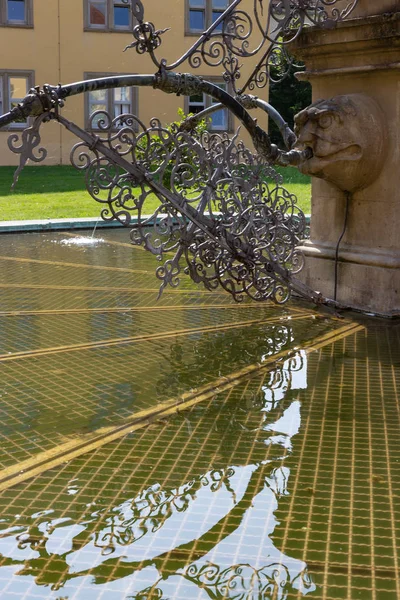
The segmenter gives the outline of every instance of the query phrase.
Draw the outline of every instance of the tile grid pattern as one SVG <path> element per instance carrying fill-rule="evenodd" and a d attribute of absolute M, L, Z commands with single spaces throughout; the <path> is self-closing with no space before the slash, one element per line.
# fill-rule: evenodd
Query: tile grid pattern
<path fill-rule="evenodd" d="M 338 420 L 331 427 L 328 417 L 330 410 L 329 401 L 334 373 L 330 369 L 324 392 L 325 405 L 320 419 L 325 423 L 320 437 L 325 441 L 321 446 L 326 449 L 330 441 L 331 448 L 327 453 L 322 449 L 315 464 L 315 473 L 310 472 L 306 455 L 309 443 L 315 446 L 315 436 L 312 431 L 319 398 L 317 393 L 307 407 L 307 417 L 299 450 L 298 471 L 292 473 L 290 504 L 293 509 L 288 511 L 282 541 L 279 545 L 283 556 L 301 548 L 303 560 L 320 580 L 320 587 L 309 597 L 330 600 L 341 598 L 396 598 L 398 582 L 396 578 L 398 550 L 396 542 L 398 531 L 394 522 L 395 512 L 374 509 L 374 521 L 378 523 L 383 519 L 392 527 L 386 538 L 369 530 L 369 516 L 363 516 L 361 520 L 367 520 L 363 527 L 366 540 L 365 549 L 360 553 L 360 544 L 355 542 L 355 529 L 359 528 L 360 508 L 368 514 L 371 507 L 383 501 L 375 471 L 384 465 L 376 453 L 369 454 L 357 447 L 354 434 L 358 426 L 353 418 L 349 427 L 342 427 L 341 420 L 345 407 L 343 394 L 337 407 Z M 152 483 L 152 471 L 162 469 L 165 474 L 164 488 L 173 484 L 169 482 L 177 468 L 180 480 L 187 481 L 196 474 L 196 466 L 205 471 L 214 465 L 204 461 L 205 450 L 214 432 L 199 418 L 189 436 L 192 441 L 200 436 L 201 441 L 195 453 L 188 455 L 188 445 L 184 442 L 189 419 L 182 415 L 178 426 L 169 434 L 167 423 L 155 424 L 153 428 L 137 436 L 130 453 L 125 454 L 127 440 L 120 440 L 107 449 L 100 449 L 59 470 L 44 474 L 32 484 L 44 495 L 53 493 L 64 470 L 70 471 L 66 481 L 73 475 L 77 480 L 89 462 L 92 475 L 85 483 L 81 493 L 87 488 L 96 489 L 95 495 L 87 493 L 94 503 L 115 493 L 108 487 L 115 472 L 106 462 L 100 486 L 98 469 L 103 465 L 105 452 L 111 465 L 113 455 L 124 457 L 115 460 L 122 472 L 131 472 L 140 446 L 145 445 L 139 452 L 152 465 L 140 482 L 141 490 L 147 489 Z M 364 333 L 358 333 L 355 340 L 348 338 L 331 347 L 319 350 L 314 360 L 315 379 L 322 364 L 328 359 L 330 364 L 335 355 L 348 352 L 352 344 L 354 350 L 363 343 Z M 229 391 L 218 409 L 223 414 L 226 403 L 233 400 L 238 404 L 247 397 L 252 385 L 258 392 L 266 383 L 266 377 L 256 382 L 247 382 L 239 389 Z M 104 583 L 118 580 L 129 566 L 119 560 L 101 571 L 100 578 Z M 338 537 L 340 533 L 335 523 L 341 511 L 345 515 L 341 525 L 349 527 L 348 546 L 343 552 L 338 552 Z M 175 563 L 172 552 L 161 554 L 157 567 L 166 577 L 175 573 Z M 188 564 L 203 554 L 205 541 L 200 539 L 184 553 Z M 218 545 L 229 533 L 233 521 L 228 519 L 214 530 L 214 546 Z M 304 532 L 296 546 L 296 522 L 299 506 L 305 510 L 300 523 L 305 523 Z M 18 493 L 13 495 L 11 504 L 19 508 L 26 502 L 26 490 L 22 485 Z M 68 516 L 70 508 L 63 497 L 65 490 L 60 489 L 53 503 L 64 505 L 60 518 Z M 243 443 L 244 432 L 230 449 L 231 455 L 237 459 Z M 246 446 L 246 456 L 257 455 L 257 435 Z M 255 490 L 262 487 L 265 474 L 262 467 L 253 481 Z M 321 513 L 320 492 L 325 486 L 330 500 L 325 503 L 326 510 Z M 171 547 L 176 546 L 186 525 L 184 514 L 179 529 L 175 531 L 176 538 Z M 341 363 L 335 377 L 346 386 L 346 371 Z M 356 485 L 362 462 L 369 481 Z M 319 553 L 317 541 L 325 546 L 325 561 L 316 561 L 315 556 Z M 342 460 L 339 453 L 348 435 L 349 456 Z M 54 569 L 52 557 L 42 563 L 43 572 Z M 244 417 L 243 427 L 254 427 L 250 413 Z M 263 458 L 266 464 L 274 447 L 270 444 Z M 394 491 L 390 486 L 383 496 L 390 502 Z M 97 531 L 106 525 L 107 517 L 96 522 Z M 348 479 L 343 481 L 343 467 L 349 467 Z M 354 378 L 359 374 L 356 369 L 356 375 L 350 374 L 349 387 L 354 386 Z M 393 560 L 393 569 L 387 568 L 382 562 Z M 203 517 L 206 521 L 212 510 L 211 504 Z M 97 567 L 88 570 L 86 574 L 97 574 Z M 224 446 L 223 432 L 220 441 L 216 448 Z M 366 406 L 371 405 L 371 397 L 366 396 Z M 367 423 L 367 445 L 371 442 Z M 302 496 L 310 499 L 307 503 L 301 504 Z M 391 477 L 398 483 L 398 471 Z M 160 445 L 165 449 L 164 455 L 159 453 Z M 342 497 L 350 505 L 344 508 Z M 354 407 L 350 407 L 350 414 L 354 416 Z M 257 550 L 262 553 L 262 543 Z M 282 460 L 287 456 L 284 450 Z M 303 487 L 310 482 L 310 488 Z"/>
<path fill-rule="evenodd" d="M 288 509 L 283 533 L 278 537 L 283 556 L 301 546 L 303 559 L 318 576 L 322 591 L 311 596 L 323 600 L 363 598 L 378 600 L 399 598 L 400 506 L 400 451 L 395 440 L 399 430 L 398 380 L 395 375 L 391 381 L 386 372 L 394 368 L 386 368 L 379 354 L 380 348 L 376 346 L 378 361 L 372 365 L 367 355 L 361 362 L 357 357 L 365 348 L 366 340 L 373 340 L 374 334 L 362 332 L 334 344 L 329 351 L 329 368 L 323 385 L 313 385 L 321 377 L 318 373 L 327 357 L 328 349 L 320 351 L 318 361 L 314 357 L 313 366 L 315 370 L 307 407 L 307 417 L 302 426 L 303 437 Z M 336 360 L 349 354 L 355 357 L 350 362 Z M 299 531 L 296 526 L 297 521 L 305 524 Z M 313 467 L 309 469 L 311 455 Z M 316 423 L 319 430 L 315 436 Z M 297 598 L 303 597 L 299 590 Z"/>
<path fill-rule="evenodd" d="M 301 392 L 302 426 L 290 447 L 265 442 L 265 414 L 250 409 L 251 398 L 262 396 L 272 385 L 270 374 L 260 375 L 205 402 L 203 406 L 116 441 L 43 474 L 29 482 L 0 493 L 0 543 L 10 540 L 10 556 L 22 554 L 21 573 L 31 577 L 9 576 L 10 561 L 0 548 L 0 586 L 5 599 L 28 600 L 45 597 L 42 584 L 51 584 L 62 598 L 64 591 L 70 600 L 88 599 L 96 580 L 96 600 L 122 599 L 112 586 L 153 563 L 166 580 L 188 572 L 188 565 L 201 561 L 203 556 L 218 557 L 218 548 L 238 531 L 237 544 L 228 559 L 235 565 L 249 540 L 245 527 L 240 528 L 257 508 L 256 500 L 265 487 L 271 464 L 290 466 L 289 493 L 278 498 L 278 509 L 266 509 L 251 550 L 255 564 L 260 566 L 270 537 L 278 550 L 282 569 L 292 556 L 306 565 L 316 587 L 308 596 L 317 600 L 395 600 L 400 597 L 399 549 L 400 531 L 400 451 L 397 438 L 400 427 L 399 330 L 385 330 L 385 345 L 378 327 L 319 348 L 309 356 L 308 390 Z M 151 489 L 155 482 L 173 494 L 186 486 L 183 498 L 193 498 L 187 490 L 211 476 L 214 469 L 222 473 L 226 465 L 246 465 L 255 468 L 243 498 L 237 499 L 231 511 L 207 529 L 218 506 L 217 494 L 204 506 L 196 525 L 206 531 L 190 543 L 180 543 L 191 526 L 190 512 L 181 512 L 178 527 L 170 515 L 179 513 L 179 503 L 160 516 L 158 529 L 171 531 L 171 550 L 163 551 L 156 535 L 146 532 L 148 542 L 143 558 L 135 562 L 119 557 L 98 559 L 125 542 L 121 536 L 118 543 L 108 535 L 114 507 Z M 85 269 L 78 267 L 82 285 L 61 285 L 62 280 L 77 281 L 73 258 L 65 268 L 55 264 L 55 282 L 48 265 L 32 263 L 29 273 L 7 271 L 16 288 L 4 282 L 0 292 L 5 301 L 1 308 L 12 311 L 80 310 L 84 304 L 88 310 L 123 310 L 123 305 L 149 310 L 154 301 L 142 269 L 137 271 L 134 280 L 140 290 L 126 293 L 122 284 L 130 269 L 118 266 L 112 280 L 105 280 L 102 271 L 114 270 L 95 266 L 89 280 L 82 276 Z M 41 392 L 48 405 L 61 410 L 66 397 L 77 400 L 76 408 L 70 410 L 72 421 L 90 415 L 99 397 L 86 391 L 83 399 L 80 367 L 88 350 L 81 350 L 73 358 L 74 369 L 58 379 L 58 389 L 54 389 L 54 379 L 43 377 Z M 86 524 L 85 530 L 72 539 L 72 551 L 68 549 L 68 539 L 62 539 L 59 553 L 46 552 L 46 542 L 63 526 L 43 530 L 43 507 L 55 507 L 57 523 L 81 512 L 80 522 Z M 28 452 L 54 444 L 53 432 L 34 439 L 30 428 L 22 429 L 30 401 L 28 388 L 21 394 L 21 405 L 10 400 L 10 410 L 21 428 L 12 443 Z M 10 389 L 43 373 L 62 369 L 54 358 L 42 363 L 36 357 L 18 363 L 18 373 L 5 370 Z M 194 310 L 216 297 L 187 288 L 163 298 L 161 307 L 187 306 Z M 73 552 L 86 551 L 74 574 L 66 558 Z M 103 424 L 111 425 L 115 418 L 111 402 L 105 399 Z M 175 598 L 188 598 L 186 577 L 180 577 Z M 234 325 L 240 312 L 229 311 L 218 323 Z M 3 461 L 22 460 L 26 455 L 8 449 Z M 157 583 L 149 579 L 148 600 L 158 598 Z M 97 349 L 95 363 L 95 372 L 100 374 L 105 355 Z M 301 586 L 288 592 L 287 599 L 302 599 L 304 590 Z M 93 504 L 102 506 L 96 518 L 81 507 Z M 279 407 L 270 411 L 278 421 L 284 410 Z M 230 427 L 235 421 L 240 422 L 232 442 Z M 274 586 L 271 598 L 280 600 L 280 587 Z M 128 414 L 132 407 L 117 407 L 119 416 Z M 124 350 L 117 347 L 115 357 L 124 362 Z M 111 244 L 122 250 L 130 245 L 110 240 Z M 149 366 L 135 357 L 137 370 Z M 267 529 L 278 518 L 278 524 L 271 536 Z M 112 386 L 105 380 L 100 383 L 113 394 Z M 73 481 L 79 481 L 79 493 L 73 492 Z M 23 531 L 22 538 L 12 533 L 14 527 Z M 170 345 L 165 343 L 160 352 L 170 353 Z M 194 318 L 203 324 L 204 310 Z M 229 589 L 217 598 L 230 598 Z M 129 582 L 123 593 L 133 593 Z M 34 284 L 38 276 L 42 283 Z"/>

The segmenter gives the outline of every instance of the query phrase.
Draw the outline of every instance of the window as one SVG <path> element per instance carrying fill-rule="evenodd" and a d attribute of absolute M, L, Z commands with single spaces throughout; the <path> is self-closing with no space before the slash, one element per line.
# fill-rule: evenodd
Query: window
<path fill-rule="evenodd" d="M 225 11 L 231 0 L 186 0 L 186 9 L 187 13 L 186 26 L 187 33 L 192 34 L 198 34 L 209 28 L 221 15 Z M 218 30 L 222 30 L 222 24 L 216 29 Z"/>
<path fill-rule="evenodd" d="M 89 127 L 89 120 L 92 113 L 99 110 L 108 112 L 113 118 L 123 114 L 130 113 L 137 114 L 138 100 L 138 93 L 137 88 L 126 87 L 107 90 L 95 90 L 86 94 L 86 119 L 87 127 Z M 107 73 L 103 74 L 95 73 L 90 73 L 85 76 L 86 79 L 92 79 L 105 76 L 111 76 L 117 74 Z M 96 130 L 98 122 L 101 117 L 101 115 L 92 122 L 92 128 Z"/>
<path fill-rule="evenodd" d="M 33 23 L 32 18 L 32 0 L 0 0 L 0 26 L 27 27 L 32 27 Z"/>
<path fill-rule="evenodd" d="M 89 30 L 108 31 L 125 31 L 130 30 L 132 26 L 131 13 L 131 3 L 127 3 L 122 0 L 84 0 L 85 20 L 85 28 Z"/>
<path fill-rule="evenodd" d="M 0 71 L 0 114 L 4 114 L 19 104 L 28 93 L 30 88 L 33 87 L 33 72 L 9 71 Z M 9 126 L 11 128 L 26 127 L 27 121 L 22 119 L 21 120 Z"/>
<path fill-rule="evenodd" d="M 233 127 L 232 117 L 227 109 L 221 109 L 205 117 L 211 120 L 209 128 L 210 131 L 231 131 Z M 199 94 L 187 97 L 186 102 L 186 111 L 189 113 L 197 114 L 214 104 L 219 103 L 206 94 Z M 225 90 L 227 89 L 227 84 L 220 82 L 213 82 L 219 87 Z"/>

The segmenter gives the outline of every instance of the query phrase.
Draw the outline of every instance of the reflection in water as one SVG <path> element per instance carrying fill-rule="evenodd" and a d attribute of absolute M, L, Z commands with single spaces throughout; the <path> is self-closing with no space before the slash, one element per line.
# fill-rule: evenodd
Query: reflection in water
<path fill-rule="evenodd" d="M 400 513 L 400 452 L 399 448 L 400 326 L 370 321 L 366 330 L 337 340 L 322 350 L 308 354 L 308 372 L 302 351 L 270 372 L 261 372 L 182 413 L 101 448 L 0 493 L 0 600 L 117 600 L 153 598 L 175 600 L 214 599 L 273 600 L 306 597 L 347 598 L 400 598 L 397 521 Z M 282 351 L 338 329 L 340 323 L 321 318 L 288 318 L 287 309 L 249 306 L 234 309 L 223 300 L 200 294 L 167 295 L 157 306 L 145 270 L 153 271 L 153 258 L 141 252 L 132 264 L 132 250 L 122 245 L 117 231 L 102 232 L 116 247 L 71 244 L 65 266 L 65 246 L 54 242 L 55 236 L 7 236 L 3 253 L 11 256 L 2 267 L 2 309 L 12 312 L 2 317 L 2 353 L 44 349 L 56 345 L 81 344 L 139 334 L 192 331 L 186 335 L 109 348 L 15 360 L 2 364 L 2 468 L 21 462 L 94 429 L 118 425 L 124 417 L 205 384 L 210 384 Z M 264 319 L 263 323 L 235 329 L 224 327 Z M 127 272 L 131 265 L 144 273 Z"/>
<path fill-rule="evenodd" d="M 157 391 L 160 396 L 165 395 L 165 388 L 169 389 L 171 397 L 181 393 L 183 383 L 190 381 L 192 388 L 204 384 L 204 365 L 207 365 L 207 371 L 217 376 L 226 372 L 229 364 L 228 372 L 232 372 L 256 362 L 261 362 L 269 357 L 274 355 L 291 346 L 295 338 L 293 328 L 290 324 L 283 323 L 254 326 L 251 335 L 244 336 L 241 331 L 222 331 L 209 336 L 203 334 L 192 336 L 190 355 L 188 352 L 187 341 L 179 338 L 168 348 L 168 352 L 158 351 L 163 359 L 160 376 L 157 383 Z M 284 375 L 277 372 L 272 376 L 276 377 L 275 388 L 281 388 L 280 378 Z M 282 389 L 283 396 L 286 389 Z M 195 318 L 192 313 L 190 318 Z M 293 363 L 293 369 L 297 368 Z"/>
<path fill-rule="evenodd" d="M 154 534 L 165 524 L 166 520 L 171 518 L 177 514 L 187 511 L 191 502 L 197 498 L 201 489 L 207 487 L 212 492 L 218 492 L 223 485 L 234 494 L 229 485 L 229 478 L 233 476 L 235 472 L 231 467 L 225 470 L 214 470 L 200 478 L 192 480 L 175 489 L 166 491 L 162 489 L 159 484 L 155 484 L 132 500 L 125 501 L 122 505 L 115 507 L 112 515 L 107 517 L 105 527 L 99 532 L 95 532 L 94 539 L 94 546 L 101 548 L 101 555 L 113 554 L 119 546 L 130 546 L 133 542 L 137 542 L 147 534 Z"/>
<path fill-rule="evenodd" d="M 264 396 L 260 409 L 269 411 L 277 406 L 284 397 L 288 389 L 307 389 L 307 373 L 303 366 L 303 362 L 306 361 L 306 355 L 304 351 L 300 351 L 298 354 L 286 361 L 283 369 L 276 369 L 271 372 L 268 382 L 262 387 Z"/>
<path fill-rule="evenodd" d="M 182 592 L 186 587 L 187 597 L 190 598 L 191 589 L 198 599 L 198 589 L 205 590 L 204 598 L 226 599 L 231 598 L 237 600 L 261 600 L 273 598 L 277 600 L 284 600 L 290 591 L 299 590 L 304 594 L 315 589 L 307 573 L 303 571 L 292 579 L 289 570 L 283 565 L 278 563 L 267 565 L 259 569 L 255 569 L 248 564 L 240 564 L 223 569 L 218 565 L 209 563 L 201 567 L 190 565 L 184 572 L 182 576 L 189 585 L 182 586 Z M 136 595 L 134 599 L 165 599 L 173 597 L 173 588 L 167 584 L 167 586 L 149 588 Z M 171 582 L 175 589 L 179 588 L 180 582 L 174 575 Z"/>
<path fill-rule="evenodd" d="M 1 523 L 0 551 L 3 556 L 2 568 L 17 567 L 18 580 L 35 578 L 35 586 L 48 586 L 63 597 L 86 600 L 84 582 L 90 577 L 90 586 L 99 585 L 109 591 L 119 589 L 122 598 L 187 598 L 284 599 L 293 589 L 305 594 L 315 589 L 303 562 L 281 554 L 271 541 L 271 535 L 279 523 L 274 516 L 280 497 L 287 495 L 290 472 L 284 462 L 291 452 L 292 440 L 300 428 L 301 406 L 296 392 L 306 385 L 306 356 L 300 352 L 295 357 L 282 363 L 269 377 L 270 381 L 252 381 L 247 383 L 239 400 L 213 402 L 196 416 L 190 415 L 193 435 L 189 436 L 185 453 L 171 468 L 170 476 L 177 481 L 185 456 L 198 453 L 211 467 L 173 487 L 167 483 L 164 463 L 151 468 L 150 485 L 140 488 L 140 481 L 136 482 L 137 494 L 128 495 L 132 483 L 126 481 L 126 474 L 113 473 L 111 490 L 118 490 L 118 500 L 110 505 L 109 496 L 103 503 L 99 497 L 87 503 L 81 514 L 60 517 L 56 502 L 53 509 L 20 519 L 21 526 Z M 81 483 L 99 465 L 94 458 L 94 464 L 88 463 L 87 470 L 68 481 L 67 492 L 79 501 Z M 183 415 L 177 418 L 168 435 L 171 445 L 181 429 L 188 438 L 187 427 L 178 427 L 188 419 Z M 206 421 L 204 434 L 198 434 L 198 424 Z M 223 431 L 224 443 L 210 431 Z M 290 337 L 289 330 L 282 340 Z"/>

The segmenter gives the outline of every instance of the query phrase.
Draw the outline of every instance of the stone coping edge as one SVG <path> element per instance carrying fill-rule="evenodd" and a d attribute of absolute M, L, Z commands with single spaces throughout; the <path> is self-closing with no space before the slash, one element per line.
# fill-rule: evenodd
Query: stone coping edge
<path fill-rule="evenodd" d="M 20 233 L 64 230 L 87 229 L 100 229 L 107 228 L 124 227 L 119 221 L 105 221 L 90 217 L 88 218 L 56 219 L 30 220 L 22 221 L 0 221 L 0 233 Z M 138 226 L 138 218 L 133 218 L 128 227 L 129 228 Z M 306 215 L 307 224 L 310 225 L 310 215 Z M 149 221 L 148 226 L 153 225 L 154 221 Z M 143 215 L 142 219 L 150 218 Z M 156 222 L 160 222 L 160 217 Z"/>

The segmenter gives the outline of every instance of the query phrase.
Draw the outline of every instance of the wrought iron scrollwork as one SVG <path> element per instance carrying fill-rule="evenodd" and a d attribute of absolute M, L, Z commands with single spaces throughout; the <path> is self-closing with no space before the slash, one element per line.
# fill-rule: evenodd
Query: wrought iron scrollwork
<path fill-rule="evenodd" d="M 209 596 L 217 600 L 227 600 L 231 598 L 237 600 L 271 600 L 285 600 L 289 593 L 296 592 L 300 589 L 304 595 L 315 590 L 315 586 L 306 568 L 300 573 L 292 577 L 289 568 L 279 563 L 271 563 L 257 569 L 249 564 L 237 564 L 223 569 L 220 565 L 210 562 L 200 565 L 194 563 L 188 566 L 183 573 L 176 574 L 200 589 L 206 590 Z M 137 600 L 161 600 L 165 598 L 159 581 L 150 588 L 145 589 L 136 596 Z"/>
<path fill-rule="evenodd" d="M 331 28 L 348 17 L 356 6 L 358 0 L 268 0 L 254 0 L 253 11 L 245 10 L 242 6 L 242 0 L 234 0 L 220 16 L 181 57 L 170 63 L 164 58 L 158 59 L 154 52 L 162 43 L 161 35 L 168 29 L 157 30 L 153 23 L 144 21 L 144 8 L 142 1 L 132 1 L 132 12 L 139 22 L 133 29 L 134 42 L 128 47 L 135 48 L 139 54 L 148 52 L 157 68 L 174 70 L 187 61 L 193 70 L 204 64 L 210 67 L 223 66 L 225 70 L 224 77 L 231 82 L 236 93 L 243 93 L 248 89 L 265 87 L 271 78 L 270 67 L 279 65 L 280 79 L 284 78 L 288 72 L 292 62 L 285 48 L 300 34 L 304 27 L 312 25 L 327 28 Z M 257 63 L 250 78 L 240 89 L 236 89 L 236 82 L 241 76 L 241 65 L 239 60 L 257 57 Z M 235 69 L 229 68 L 234 63 Z"/>
<path fill-rule="evenodd" d="M 150 23 L 143 23 L 143 24 L 135 26 L 133 30 L 133 35 L 136 40 L 126 47 L 124 51 L 135 47 L 139 55 L 148 52 L 152 52 L 158 48 L 162 43 L 161 36 L 171 28 L 165 28 L 160 30 L 156 30 L 154 24 Z"/>
<path fill-rule="evenodd" d="M 350 14 L 358 0 L 254 0 L 253 11 L 245 11 L 241 0 L 234 0 L 183 56 L 171 63 L 165 58 L 159 60 L 156 54 L 168 29 L 159 29 L 146 19 L 142 0 L 123 0 L 132 10 L 134 42 L 129 46 L 141 54 L 148 53 L 157 67 L 155 75 L 117 76 L 31 90 L 22 103 L 0 118 L 0 127 L 23 117 L 36 116 L 36 122 L 23 133 L 20 146 L 15 134 L 9 140 L 10 149 L 21 156 L 18 174 L 28 159 L 39 162 L 45 158 L 45 150 L 40 148 L 39 128 L 43 122 L 55 119 L 82 140 L 72 149 L 71 162 L 85 173 L 87 189 L 94 199 L 103 205 L 102 217 L 107 220 L 116 219 L 129 227 L 135 215 L 139 226 L 131 234 L 133 244 L 141 244 L 162 262 L 156 271 L 161 293 L 166 286 L 177 286 L 183 272 L 210 291 L 221 287 L 239 301 L 248 296 L 256 301 L 272 300 L 279 303 L 288 301 L 292 290 L 313 301 L 337 305 L 308 288 L 293 276 L 302 269 L 302 258 L 297 249 L 307 230 L 304 215 L 298 207 L 295 196 L 284 189 L 273 165 L 297 165 L 311 157 L 309 147 L 302 152 L 294 150 L 295 137 L 278 113 L 262 100 L 244 93 L 248 89 L 262 88 L 268 83 L 272 66 L 283 74 L 287 57 L 286 46 L 310 23 L 329 28 Z M 155 118 L 148 127 L 134 114 L 126 114 L 113 118 L 107 112 L 97 113 L 91 118 L 92 132 L 86 131 L 64 118 L 58 111 L 67 97 L 81 93 L 133 85 L 150 86 L 163 92 L 180 95 L 207 94 L 238 118 L 252 138 L 256 153 L 250 152 L 238 139 L 238 135 L 196 133 L 195 122 L 191 118 L 180 126 L 165 127 Z M 230 84 L 231 93 L 191 73 L 175 73 L 174 69 L 187 61 L 194 69 L 203 64 L 224 68 L 224 80 Z M 260 108 L 270 114 L 278 124 L 288 151 L 281 150 L 271 142 L 267 134 L 250 115 L 246 108 Z M 247 82 L 238 89 L 244 59 L 255 59 L 256 65 Z M 147 209 L 155 194 L 158 200 L 158 208 Z"/>
<path fill-rule="evenodd" d="M 11 189 L 14 190 L 20 174 L 28 160 L 38 163 L 44 161 L 47 156 L 47 151 L 44 147 L 40 147 L 41 141 L 39 130 L 42 123 L 50 117 L 45 113 L 44 113 L 35 120 L 33 125 L 25 129 L 21 134 L 21 136 L 17 133 L 10 135 L 8 139 L 8 145 L 11 151 L 20 155 L 20 164 L 14 175 L 14 180 Z"/>
<path fill-rule="evenodd" d="M 71 150 L 72 165 L 86 173 L 86 187 L 95 200 L 105 205 L 101 216 L 106 219 L 116 219 L 127 225 L 131 224 L 132 214 L 136 214 L 138 227 L 132 231 L 132 243 L 142 245 L 164 262 L 155 272 L 161 282 L 160 294 L 167 285 L 177 287 L 183 272 L 211 291 L 221 287 L 240 302 L 246 295 L 259 302 L 268 299 L 281 303 L 288 301 L 293 286 L 308 298 L 310 292 L 299 282 L 296 286 L 290 277 L 302 268 L 302 259 L 297 249 L 306 229 L 305 217 L 296 204 L 296 198 L 280 185 L 280 177 L 262 153 L 252 154 L 235 135 L 203 133 L 201 137 L 174 125 L 168 130 L 155 118 L 148 128 L 134 115 L 126 114 L 113 119 L 106 112 L 94 113 L 92 121 L 96 120 L 98 134 L 89 134 L 54 111 L 51 116 L 83 140 Z M 34 126 L 36 145 L 40 143 L 39 126 L 49 116 L 39 117 Z M 148 201 L 155 192 L 159 201 L 157 210 L 147 211 Z M 29 151 L 29 135 L 24 142 L 17 150 L 25 157 Z M 254 128 L 255 144 L 260 148 L 264 138 L 256 140 L 261 130 Z M 201 80 L 191 78 L 188 86 L 201 85 Z M 173 78 L 167 84 L 182 85 Z"/>
<path fill-rule="evenodd" d="M 210 562 L 200 566 L 193 564 L 186 569 L 184 577 L 198 586 L 209 591 L 211 597 L 224 599 L 247 600 L 251 598 L 284 600 L 289 592 L 296 588 L 292 584 L 298 584 L 301 579 L 303 589 L 311 590 L 314 586 L 307 572 L 299 573 L 293 582 L 288 568 L 281 564 L 270 564 L 258 569 L 248 564 L 239 564 L 224 569 L 217 565 Z"/>
<path fill-rule="evenodd" d="M 176 287 L 183 271 L 210 290 L 221 287 L 240 301 L 246 295 L 256 300 L 272 299 L 278 303 L 285 302 L 291 294 L 287 282 L 276 273 L 273 265 L 278 264 L 288 273 L 297 273 L 302 267 L 302 258 L 296 249 L 305 232 L 306 220 L 296 203 L 296 198 L 280 185 L 280 176 L 260 156 L 252 154 L 234 135 L 204 133 L 199 137 L 174 125 L 168 130 L 155 118 L 147 129 L 135 115 L 125 115 L 112 119 L 107 113 L 97 112 L 91 119 L 96 120 L 99 134 L 97 139 L 120 157 L 129 160 L 144 177 L 140 180 L 99 153 L 96 141 L 91 145 L 81 142 L 74 147 L 71 156 L 72 165 L 86 172 L 87 189 L 93 198 L 105 206 L 101 215 L 106 220 L 116 219 L 129 226 L 133 214 L 137 215 L 138 227 L 131 232 L 132 243 L 144 245 L 164 263 L 155 272 L 161 283 L 161 292 L 167 284 Z M 154 211 L 145 207 L 155 200 L 148 180 L 157 181 L 165 191 L 172 193 L 177 203 L 171 206 L 168 194 L 159 196 L 159 205 Z M 188 221 L 192 215 L 201 220 L 206 229 Z M 149 224 L 155 225 L 149 232 Z"/>

